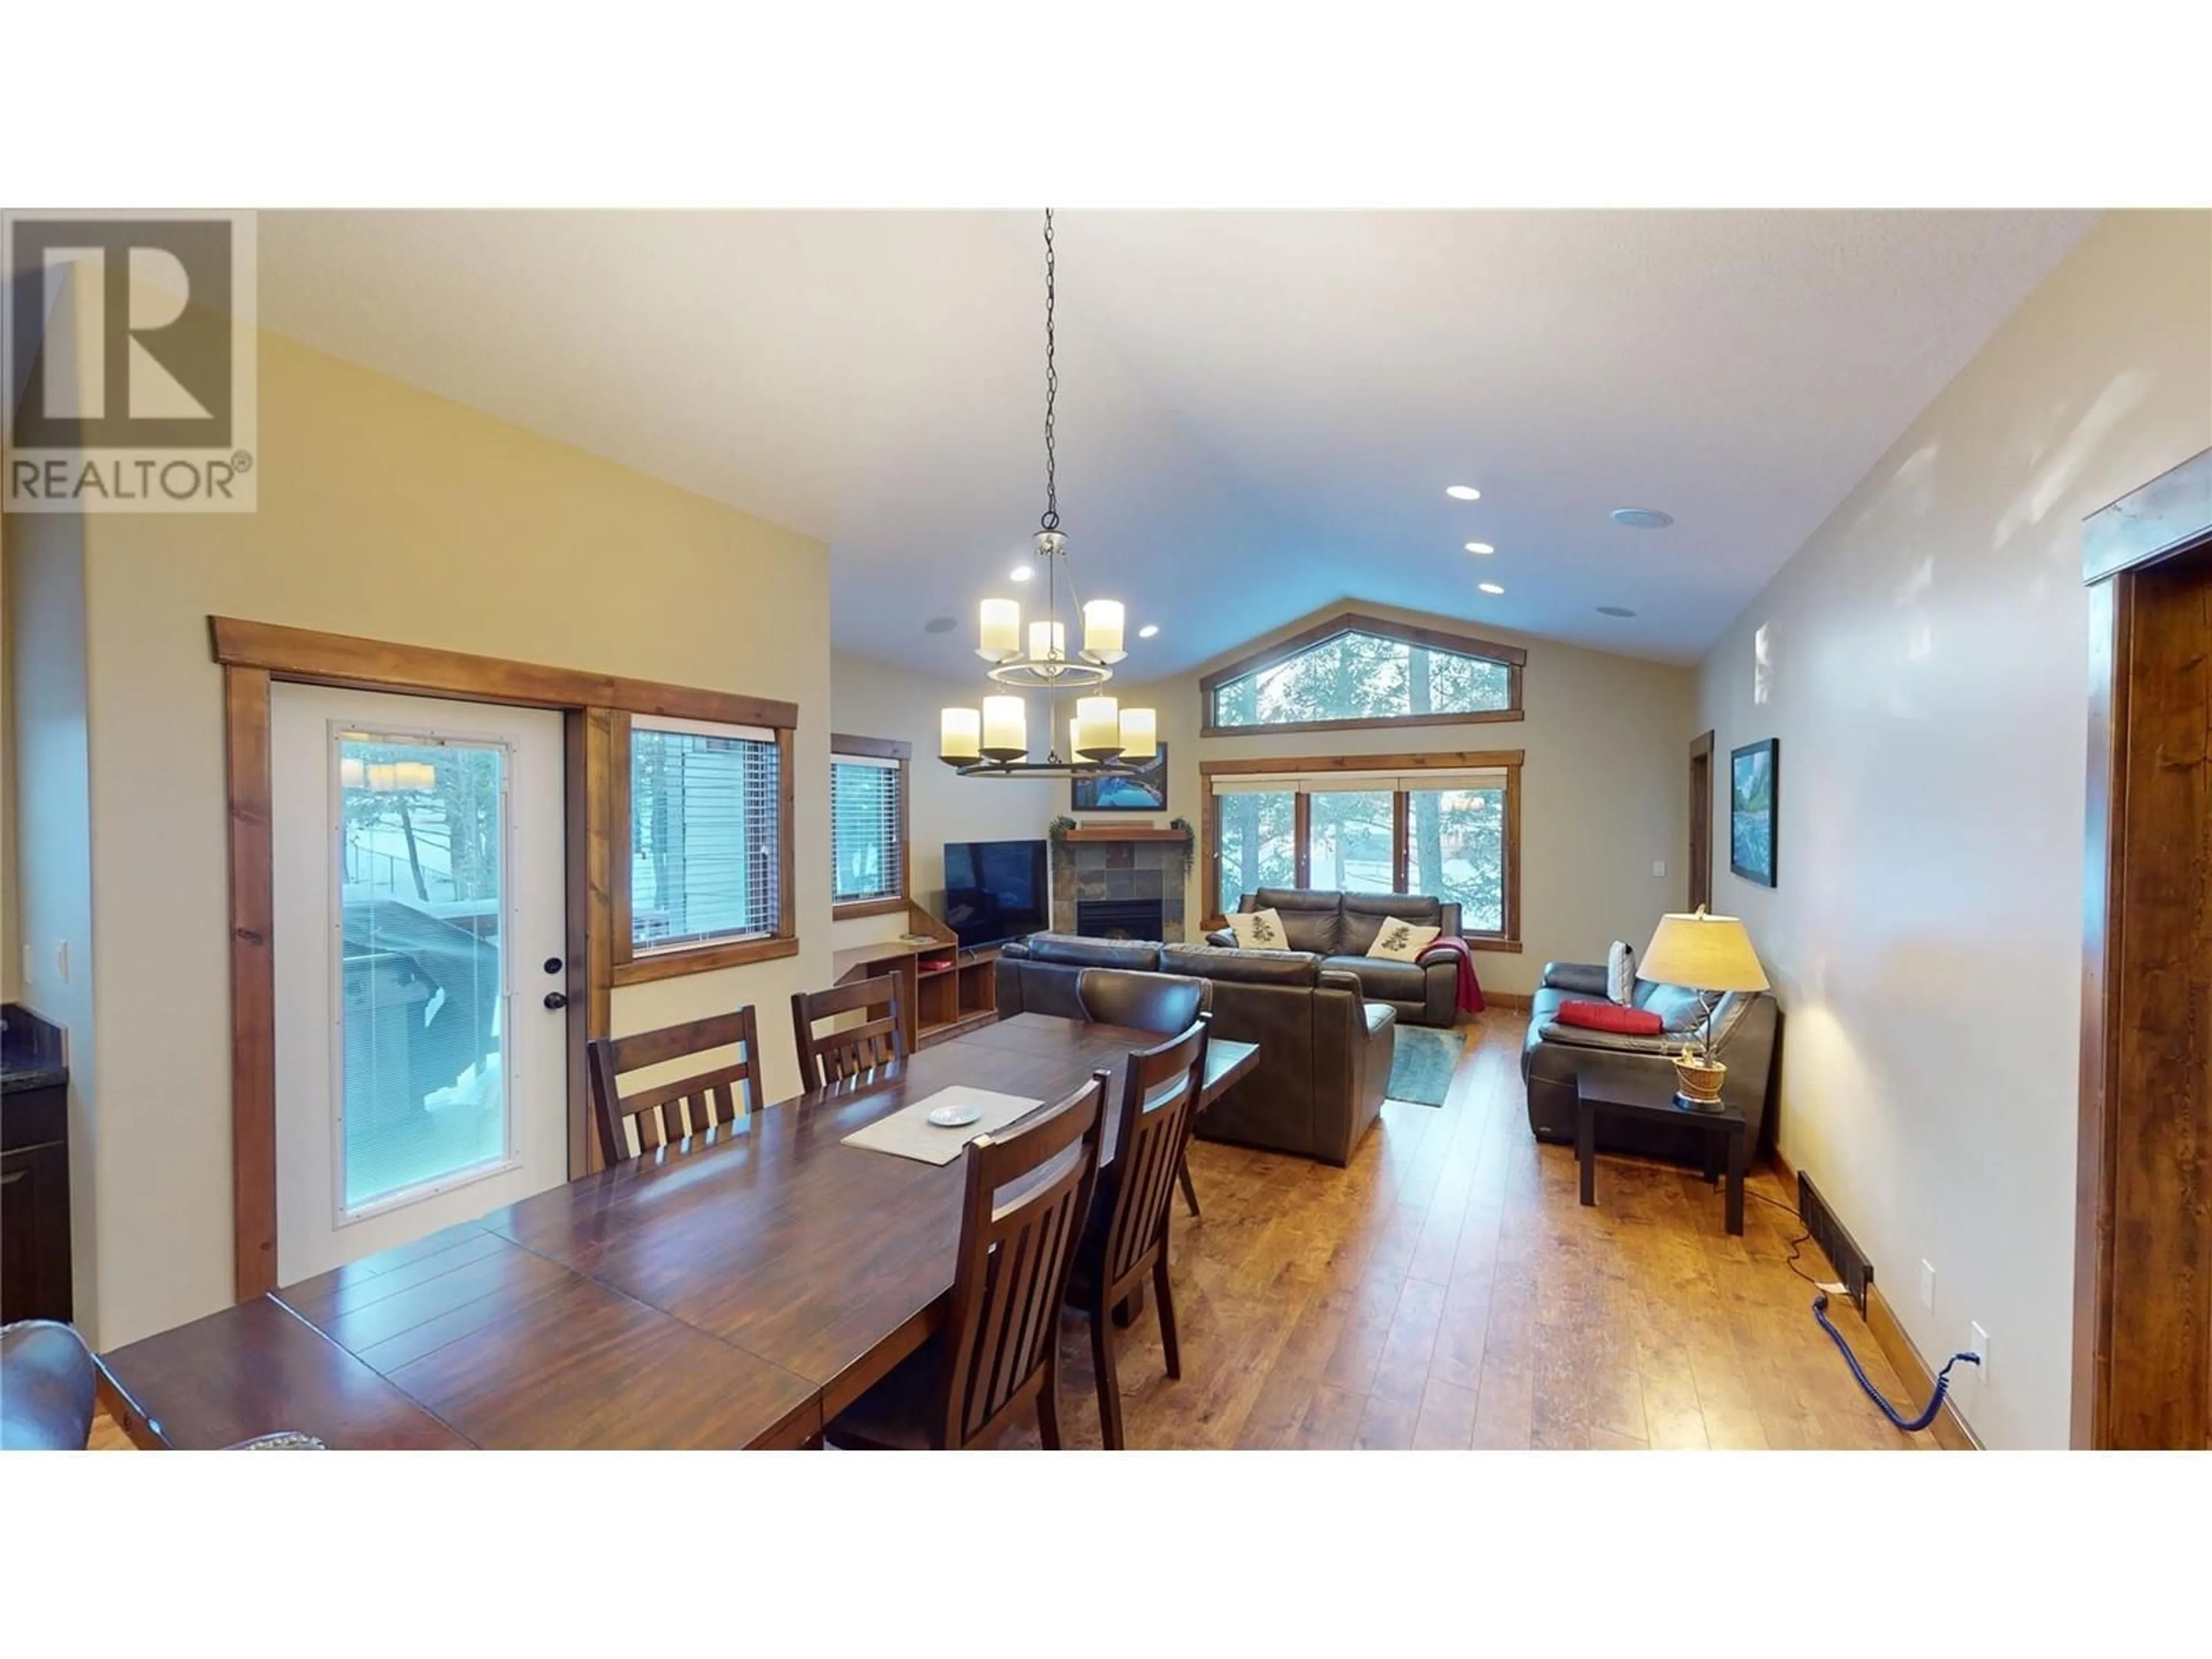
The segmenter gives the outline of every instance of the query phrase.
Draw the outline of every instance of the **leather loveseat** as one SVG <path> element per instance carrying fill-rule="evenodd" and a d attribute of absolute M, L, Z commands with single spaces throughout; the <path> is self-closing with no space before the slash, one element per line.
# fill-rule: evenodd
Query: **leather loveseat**
<path fill-rule="evenodd" d="M 1531 1131 L 1539 1140 L 1575 1143 L 1578 1066 L 1593 1054 L 1621 1060 L 1672 1080 L 1673 1057 L 1688 1037 L 1703 1031 L 1703 1006 L 1694 990 L 1637 980 L 1632 1004 L 1660 1014 L 1667 1027 L 1658 1036 L 1632 1036 L 1556 1024 L 1557 1011 L 1565 1000 L 1607 1001 L 1607 969 L 1601 964 L 1548 963 L 1532 1002 L 1522 1063 Z M 1722 1098 L 1743 1114 L 1754 1157 L 1765 1132 L 1779 1042 L 1780 1010 L 1771 993 L 1729 993 L 1715 1003 L 1712 1030 L 1717 1055 L 1728 1067 Z M 1697 1163 L 1704 1158 L 1704 1141 L 1695 1132 L 1607 1118 L 1598 1126 L 1601 1148 Z"/>
<path fill-rule="evenodd" d="M 1162 972 L 1200 979 L 1214 1037 L 1258 1044 L 1255 1070 L 1197 1116 L 1197 1137 L 1293 1152 L 1345 1165 L 1380 1111 L 1394 1059 L 1395 1016 L 1390 1006 L 1365 999 L 1355 977 L 1330 969 L 1318 954 L 1127 941 L 1045 933 L 1003 948 L 997 966 L 998 1009 L 1001 1018 L 1028 1012 L 1082 1019 L 1077 982 L 1085 968 L 1103 967 Z"/>
<path fill-rule="evenodd" d="M 1422 895 L 1345 893 L 1329 890 L 1265 887 L 1241 897 L 1237 909 L 1243 914 L 1271 908 L 1279 911 L 1291 949 L 1320 954 L 1327 969 L 1353 975 L 1368 1000 L 1389 1003 L 1402 1021 L 1448 1028 L 1455 1022 L 1458 1006 L 1458 958 L 1453 952 L 1434 950 L 1412 963 L 1365 956 L 1386 921 L 1395 919 L 1435 927 L 1446 935 L 1459 933 L 1462 911 L 1459 904 Z M 1211 944 L 1234 945 L 1234 935 L 1224 929 L 1208 935 Z"/>

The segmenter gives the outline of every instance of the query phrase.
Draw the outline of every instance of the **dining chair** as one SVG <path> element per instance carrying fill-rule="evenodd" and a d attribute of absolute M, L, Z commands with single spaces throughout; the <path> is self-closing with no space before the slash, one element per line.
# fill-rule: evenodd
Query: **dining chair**
<path fill-rule="evenodd" d="M 1153 1048 L 1133 1052 L 1127 1060 L 1113 1160 L 1105 1172 L 1073 1269 L 1068 1304 L 1089 1319 L 1104 1446 L 1121 1450 L 1126 1443 L 1113 1347 L 1113 1311 L 1151 1279 L 1157 1301 L 1167 1374 L 1171 1380 L 1181 1376 L 1180 1353 L 1168 1259 L 1169 1220 L 1176 1175 L 1187 1145 L 1204 1077 L 1209 1019 L 1201 1014 L 1188 1029 Z"/>
<path fill-rule="evenodd" d="M 885 975 L 820 991 L 793 993 L 792 1001 L 794 1033 L 805 1088 L 823 1089 L 907 1057 L 907 1043 L 896 975 Z M 857 1012 L 864 1015 L 862 1023 L 817 1035 L 815 1028 L 820 1021 Z"/>
<path fill-rule="evenodd" d="M 1088 1082 L 1009 1134 L 975 1138 L 964 1151 L 964 1193 L 951 1304 L 945 1325 L 825 1426 L 828 1443 L 847 1449 L 967 1449 L 995 1441 L 1024 1408 L 1033 1407 L 1043 1449 L 1060 1449 L 1058 1319 L 1076 1249 L 1096 1197 L 1107 1072 L 1098 1071 Z"/>
<path fill-rule="evenodd" d="M 97 1407 L 97 1365 L 89 1349 L 74 1326 L 60 1321 L 30 1319 L 0 1326 L 0 1450 L 81 1450 L 88 1447 Z M 323 1449 L 324 1443 L 313 1436 L 282 1430 L 239 1443 L 229 1449 Z"/>
<path fill-rule="evenodd" d="M 594 1038 L 586 1042 L 590 1089 L 604 1163 L 610 1166 L 706 1132 L 764 1106 L 755 1009 L 747 1004 L 737 1011 L 617 1038 Z M 677 1079 L 644 1085 L 624 1095 L 620 1080 L 623 1075 L 734 1047 L 738 1057 Z"/>
<path fill-rule="evenodd" d="M 1206 981 L 1191 976 L 1115 969 L 1088 968 L 1078 975 L 1077 995 L 1088 1020 L 1168 1035 L 1182 1032 L 1197 1018 L 1206 1002 Z M 1176 1178 L 1192 1218 L 1200 1218 L 1200 1210 L 1185 1155 L 1177 1165 Z"/>

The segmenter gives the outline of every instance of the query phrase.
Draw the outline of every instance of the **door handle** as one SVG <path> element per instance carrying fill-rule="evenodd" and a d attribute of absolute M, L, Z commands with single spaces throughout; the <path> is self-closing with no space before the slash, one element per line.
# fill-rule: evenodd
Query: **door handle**
<path fill-rule="evenodd" d="M 546 993 L 543 999 L 544 1006 L 549 1010 L 556 1011 L 565 1008 L 568 1003 L 565 994 L 558 991 Z"/>

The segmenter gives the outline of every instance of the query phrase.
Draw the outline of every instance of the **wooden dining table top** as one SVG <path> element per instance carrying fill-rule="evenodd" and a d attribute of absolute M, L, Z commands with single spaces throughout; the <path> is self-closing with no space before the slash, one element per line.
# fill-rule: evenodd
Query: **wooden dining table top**
<path fill-rule="evenodd" d="M 140 1444 L 211 1449 L 283 1429 L 311 1433 L 339 1448 L 775 1447 L 800 1445 L 942 1324 L 953 1276 L 964 1160 L 939 1165 L 841 1144 L 854 1130 L 956 1084 L 1057 1101 L 1100 1068 L 1112 1073 L 1104 1143 L 1110 1156 L 1125 1056 L 1158 1034 L 1025 1013 L 933 1046 L 854 1085 L 807 1093 L 680 1143 L 101 1356 L 111 1403 Z M 1204 1100 L 1210 1102 L 1255 1068 L 1256 1046 L 1218 1039 L 1210 1044 Z"/>

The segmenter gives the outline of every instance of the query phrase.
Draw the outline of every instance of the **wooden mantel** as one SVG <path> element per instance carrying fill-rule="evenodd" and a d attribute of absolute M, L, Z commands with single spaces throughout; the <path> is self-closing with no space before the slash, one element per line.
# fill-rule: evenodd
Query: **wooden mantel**
<path fill-rule="evenodd" d="M 1068 843 L 1134 842 L 1184 842 L 1190 839 L 1188 832 L 1178 829 L 1138 825 L 1080 825 L 1062 834 L 1061 840 Z"/>

